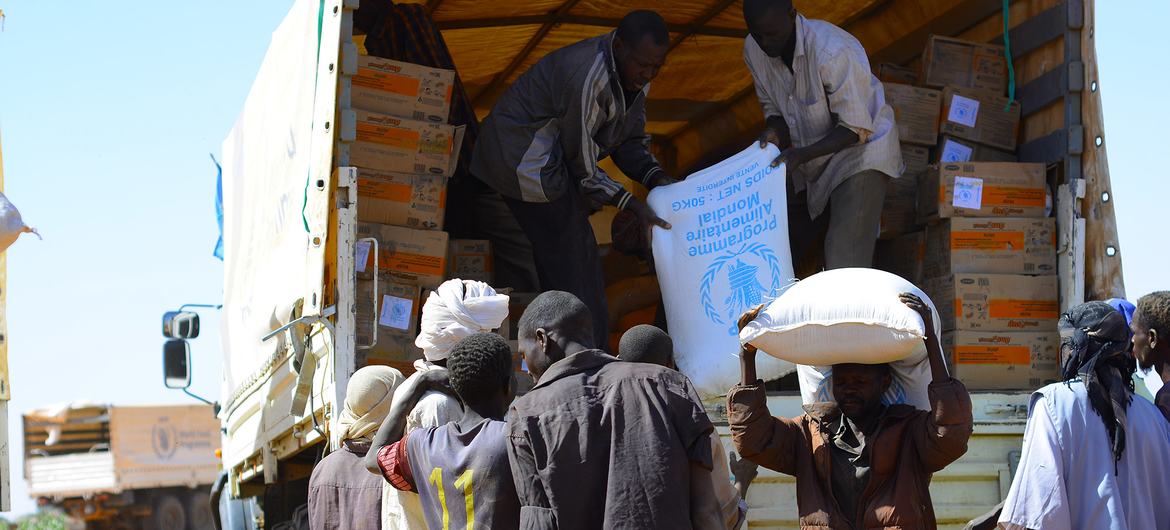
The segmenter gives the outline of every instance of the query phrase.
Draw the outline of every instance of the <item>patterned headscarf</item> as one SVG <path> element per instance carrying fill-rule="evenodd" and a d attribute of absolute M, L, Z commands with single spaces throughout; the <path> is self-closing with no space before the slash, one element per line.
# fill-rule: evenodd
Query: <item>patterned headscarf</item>
<path fill-rule="evenodd" d="M 1132 376 L 1136 367 L 1133 358 L 1126 353 L 1131 340 L 1130 331 L 1124 316 L 1105 302 L 1095 301 L 1076 306 L 1061 316 L 1059 324 L 1062 343 L 1062 353 L 1066 356 L 1061 373 L 1065 382 L 1080 378 L 1085 384 L 1092 409 L 1102 418 L 1109 436 L 1116 465 L 1126 446 L 1126 412 L 1134 391 Z"/>

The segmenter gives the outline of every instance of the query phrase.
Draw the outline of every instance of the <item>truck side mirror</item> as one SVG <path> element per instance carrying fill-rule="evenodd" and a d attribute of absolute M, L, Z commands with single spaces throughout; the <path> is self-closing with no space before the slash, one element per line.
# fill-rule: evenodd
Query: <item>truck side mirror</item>
<path fill-rule="evenodd" d="M 167 340 L 164 346 L 163 356 L 164 366 L 164 385 L 171 389 L 187 389 L 191 384 L 190 361 L 190 349 L 187 341 L 180 339 Z"/>
<path fill-rule="evenodd" d="M 193 339 L 198 337 L 199 333 L 199 317 L 197 313 L 188 311 L 170 311 L 163 314 L 163 335 L 168 338 L 173 339 Z"/>

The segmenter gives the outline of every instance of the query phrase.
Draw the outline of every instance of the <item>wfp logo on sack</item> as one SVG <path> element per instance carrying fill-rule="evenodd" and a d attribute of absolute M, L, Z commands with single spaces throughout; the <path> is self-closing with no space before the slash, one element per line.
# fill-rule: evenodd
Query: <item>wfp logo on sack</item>
<path fill-rule="evenodd" d="M 780 289 L 784 275 L 780 258 L 771 249 L 760 243 L 743 244 L 739 249 L 721 254 L 709 264 L 700 281 L 699 295 L 705 316 L 716 325 L 730 324 L 727 330 L 728 335 L 738 335 L 737 319 L 742 313 L 755 306 L 773 300 Z"/>

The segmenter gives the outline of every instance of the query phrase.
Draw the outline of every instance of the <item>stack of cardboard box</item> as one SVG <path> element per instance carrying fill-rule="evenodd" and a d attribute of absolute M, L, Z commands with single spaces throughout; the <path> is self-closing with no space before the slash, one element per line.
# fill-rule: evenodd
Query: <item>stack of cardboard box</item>
<path fill-rule="evenodd" d="M 451 274 L 449 254 L 459 248 L 459 256 L 475 253 L 479 261 L 461 259 L 460 274 L 473 279 L 490 280 L 490 250 L 485 242 L 452 241 L 443 230 L 447 182 L 457 166 L 464 128 L 447 124 L 456 72 L 370 56 L 361 56 L 352 84 L 351 101 L 357 117 L 357 137 L 350 149 L 350 163 L 358 168 L 358 222 L 355 249 L 357 319 L 356 330 L 358 352 L 369 362 L 392 365 L 408 373 L 421 353 L 413 344 L 417 335 L 421 306 L 427 294 Z"/>
<path fill-rule="evenodd" d="M 1056 225 L 1050 216 L 1045 165 L 1017 163 L 1015 153 L 1020 117 L 1019 104 L 1006 98 L 1006 63 L 1002 47 L 933 36 L 928 41 L 917 86 L 906 85 L 907 69 L 885 65 L 878 67 L 888 102 L 895 108 L 907 172 L 888 189 L 876 267 L 898 274 L 922 287 L 935 303 L 942 319 L 944 350 L 950 354 L 951 372 L 973 389 L 1032 389 L 1058 379 L 1059 339 L 1056 329 L 1059 307 L 1056 271 Z M 933 149 L 927 156 L 929 167 L 923 169 L 916 148 Z"/>

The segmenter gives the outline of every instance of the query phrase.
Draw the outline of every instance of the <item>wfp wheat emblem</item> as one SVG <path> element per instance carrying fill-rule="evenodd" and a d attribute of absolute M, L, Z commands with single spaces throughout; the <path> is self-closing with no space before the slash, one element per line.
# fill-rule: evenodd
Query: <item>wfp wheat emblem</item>
<path fill-rule="evenodd" d="M 168 460 L 173 457 L 178 448 L 179 443 L 177 430 L 172 424 L 160 422 L 152 427 L 152 445 L 156 456 L 163 460 Z"/>
<path fill-rule="evenodd" d="M 717 325 L 729 324 L 728 335 L 738 335 L 737 321 L 740 314 L 750 308 L 770 300 L 779 292 L 783 279 L 781 261 L 773 251 L 760 243 L 748 243 L 736 250 L 723 253 L 710 263 L 700 281 L 700 299 L 705 316 Z"/>

